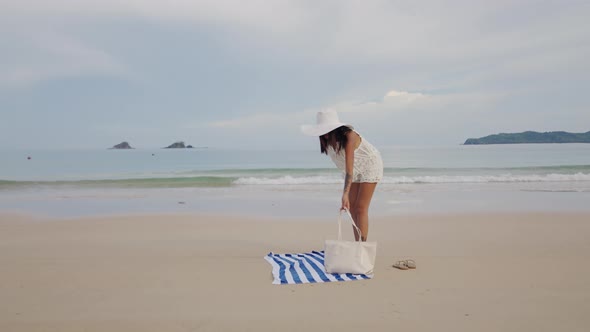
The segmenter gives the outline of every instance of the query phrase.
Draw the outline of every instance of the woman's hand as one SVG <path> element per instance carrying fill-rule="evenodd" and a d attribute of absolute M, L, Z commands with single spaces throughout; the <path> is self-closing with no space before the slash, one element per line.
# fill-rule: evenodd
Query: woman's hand
<path fill-rule="evenodd" d="M 344 193 L 342 197 L 342 201 L 341 210 L 345 210 L 350 211 L 350 206 L 349 197 L 348 193 Z"/>

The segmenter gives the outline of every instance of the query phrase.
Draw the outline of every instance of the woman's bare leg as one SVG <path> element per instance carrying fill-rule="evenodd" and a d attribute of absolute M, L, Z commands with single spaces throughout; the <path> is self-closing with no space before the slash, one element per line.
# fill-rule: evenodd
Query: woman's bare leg
<path fill-rule="evenodd" d="M 352 182 L 349 194 L 350 209 L 350 212 L 352 216 L 355 223 L 356 225 L 356 202 L 357 200 L 360 187 L 360 183 L 356 183 Z M 355 240 L 358 240 L 358 235 L 354 227 L 352 227 Z"/>
<path fill-rule="evenodd" d="M 353 219 L 363 235 L 361 239 L 362 241 L 366 241 L 368 237 L 369 221 L 368 211 L 377 183 L 353 183 L 351 189 L 349 198 L 350 200 Z M 355 185 L 359 186 L 357 190 L 355 190 L 354 201 L 352 200 L 353 190 L 355 189 Z M 355 239 L 358 240 L 358 235 L 355 231 Z"/>

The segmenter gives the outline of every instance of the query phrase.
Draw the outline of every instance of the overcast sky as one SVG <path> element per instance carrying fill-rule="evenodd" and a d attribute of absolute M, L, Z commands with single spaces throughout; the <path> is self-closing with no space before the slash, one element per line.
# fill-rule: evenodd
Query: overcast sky
<path fill-rule="evenodd" d="M 419 145 L 456 145 L 468 138 L 503 132 L 567 130 L 580 133 L 590 130 L 590 2 L 570 0 L 455 1 L 239 0 L 141 0 L 0 0 L 0 148 L 106 148 L 125 140 L 139 148 L 162 147 L 180 139 L 194 146 L 316 149 L 317 140 L 301 135 L 299 125 L 314 122 L 316 111 L 331 108 L 339 112 L 341 120 L 353 125 L 376 146 Z"/>

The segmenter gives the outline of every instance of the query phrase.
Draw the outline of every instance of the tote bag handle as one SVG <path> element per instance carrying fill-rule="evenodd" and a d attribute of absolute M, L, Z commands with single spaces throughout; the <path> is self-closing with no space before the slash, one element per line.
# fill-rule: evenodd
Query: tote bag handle
<path fill-rule="evenodd" d="M 351 214 L 350 214 L 349 210 L 345 209 L 341 210 L 338 216 L 338 240 L 341 241 L 342 239 L 342 232 L 341 228 L 342 220 L 342 213 L 345 212 L 348 216 L 354 229 L 356 230 L 359 235 L 358 242 L 361 242 L 362 236 L 362 234 L 360 230 L 356 224 L 355 224 Z"/>

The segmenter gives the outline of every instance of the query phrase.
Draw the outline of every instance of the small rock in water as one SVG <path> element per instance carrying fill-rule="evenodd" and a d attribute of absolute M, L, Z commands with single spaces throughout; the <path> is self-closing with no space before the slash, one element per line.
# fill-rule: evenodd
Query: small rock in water
<path fill-rule="evenodd" d="M 185 204 L 185 202 L 183 201 L 179 201 L 178 204 Z"/>
<path fill-rule="evenodd" d="M 112 147 L 111 149 L 133 149 L 128 142 L 124 141 L 126 142 L 122 142 Z"/>

